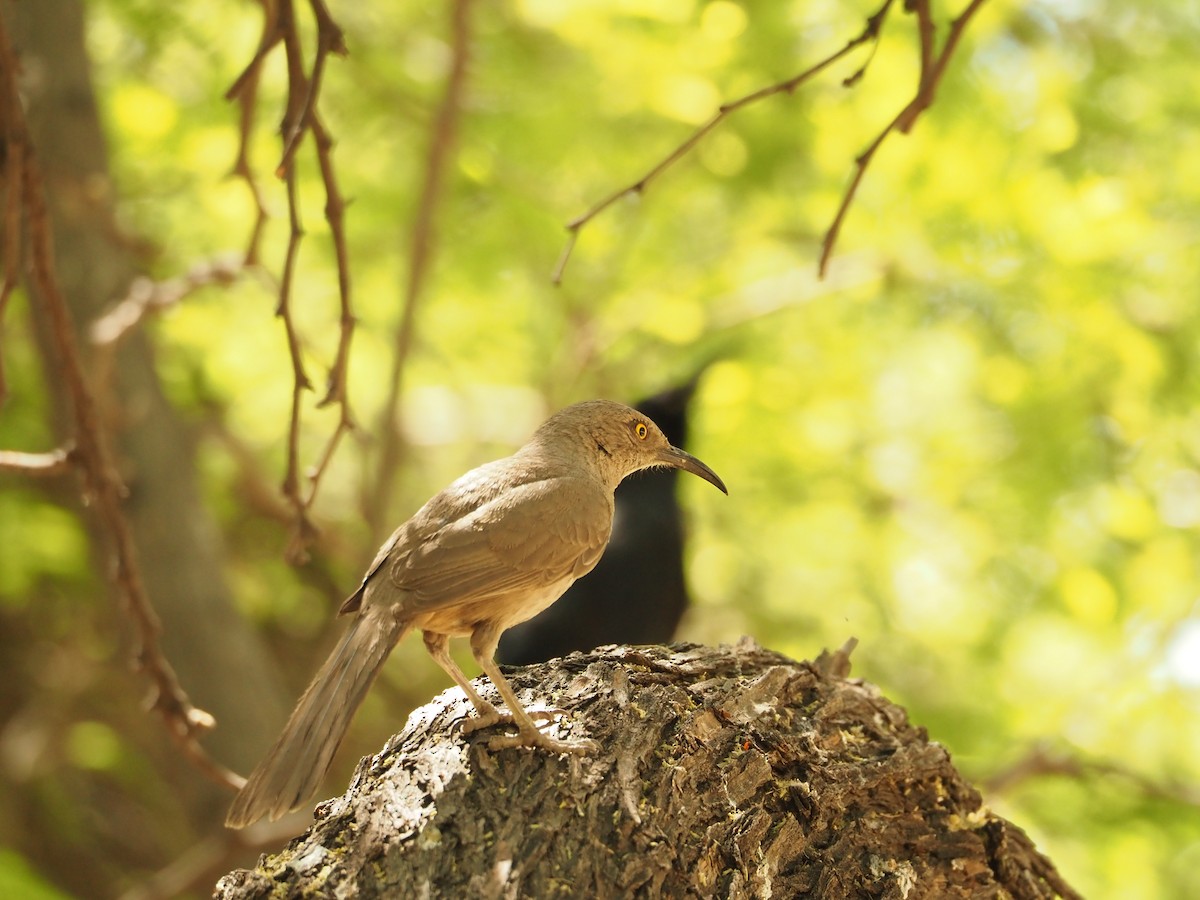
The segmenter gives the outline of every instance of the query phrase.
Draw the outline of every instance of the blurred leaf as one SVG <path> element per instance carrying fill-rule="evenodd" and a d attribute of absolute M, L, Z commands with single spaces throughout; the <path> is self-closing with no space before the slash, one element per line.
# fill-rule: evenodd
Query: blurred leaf
<path fill-rule="evenodd" d="M 68 900 L 70 895 L 61 892 L 41 878 L 29 865 L 24 858 L 8 848 L 0 847 L 0 896 L 30 900 Z"/>

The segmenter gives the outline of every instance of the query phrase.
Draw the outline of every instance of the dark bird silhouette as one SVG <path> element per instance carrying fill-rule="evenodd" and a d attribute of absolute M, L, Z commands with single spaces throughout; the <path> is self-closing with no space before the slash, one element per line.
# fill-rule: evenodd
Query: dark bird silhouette
<path fill-rule="evenodd" d="M 673 469 L 646 470 L 623 481 L 615 492 L 615 516 L 609 547 L 589 576 L 574 583 L 556 603 L 533 618 L 503 633 L 496 658 L 504 665 L 523 665 L 540 662 L 575 651 L 587 651 L 604 644 L 645 644 L 670 642 L 690 601 L 684 571 L 684 527 L 682 511 L 676 498 L 677 471 Z M 669 442 L 678 447 L 686 447 L 688 407 L 697 387 L 698 375 L 687 383 L 643 400 L 636 408 L 659 425 Z"/>

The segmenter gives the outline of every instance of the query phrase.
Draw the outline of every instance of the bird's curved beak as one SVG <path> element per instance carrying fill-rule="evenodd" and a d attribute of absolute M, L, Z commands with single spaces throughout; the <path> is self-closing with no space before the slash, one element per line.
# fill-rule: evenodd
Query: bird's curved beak
<path fill-rule="evenodd" d="M 709 482 L 727 495 L 728 491 L 722 480 L 709 466 L 690 454 L 676 447 L 670 445 L 658 451 L 656 460 L 663 465 L 687 471 Z"/>

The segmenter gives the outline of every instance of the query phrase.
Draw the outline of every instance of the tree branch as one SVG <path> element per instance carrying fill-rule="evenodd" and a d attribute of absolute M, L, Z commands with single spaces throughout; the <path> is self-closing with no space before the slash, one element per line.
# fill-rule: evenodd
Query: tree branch
<path fill-rule="evenodd" d="M 344 42 L 344 33 L 332 18 L 322 0 L 310 0 L 317 26 L 317 46 L 311 75 L 307 80 L 307 88 L 300 113 L 289 129 L 284 132 L 285 145 L 282 157 L 276 171 L 277 176 L 282 177 L 291 166 L 296 151 L 306 131 L 312 127 L 315 116 L 315 107 L 319 96 L 326 59 L 330 52 L 343 57 L 348 52 Z"/>
<path fill-rule="evenodd" d="M 916 15 L 919 46 L 919 80 L 916 95 L 855 160 L 855 170 L 837 211 L 823 238 L 818 270 L 823 278 L 846 215 L 871 159 L 889 134 L 897 130 L 907 133 L 923 111 L 933 103 L 938 85 L 967 25 L 985 0 L 973 0 L 953 23 L 940 53 L 935 54 L 935 29 L 928 0 L 912 0 L 905 7 Z M 745 106 L 779 93 L 789 93 L 858 47 L 870 41 L 875 47 L 893 0 L 886 0 L 869 18 L 862 32 L 839 50 L 792 78 L 761 89 L 719 107 L 717 113 L 637 180 L 613 192 L 567 224 L 568 239 L 551 275 L 553 284 L 560 284 L 582 228 L 602 212 L 624 197 L 644 192 L 651 182 L 690 151 L 702 139 L 733 113 Z M 861 81 L 874 55 L 874 50 L 860 68 L 842 81 L 849 88 Z"/>
<path fill-rule="evenodd" d="M 36 477 L 50 477 L 59 475 L 71 469 L 75 463 L 75 452 L 72 445 L 41 453 L 31 453 L 18 451 L 0 450 L 0 471 L 18 473 Z"/>
<path fill-rule="evenodd" d="M 185 275 L 158 282 L 145 277 L 139 277 L 134 279 L 126 296 L 92 324 L 89 330 L 92 344 L 110 351 L 151 312 L 158 312 L 176 305 L 204 287 L 215 285 L 229 285 L 235 282 L 245 269 L 244 259 L 217 258 L 195 264 Z"/>
<path fill-rule="evenodd" d="M 7 148 L 20 147 L 22 176 L 20 183 L 7 185 L 9 192 L 18 194 L 28 223 L 29 273 L 37 297 L 46 308 L 66 390 L 71 400 L 75 448 L 34 457 L 44 471 L 58 466 L 57 455 L 75 464 L 83 477 L 85 499 L 95 510 L 114 545 L 114 581 L 141 645 L 135 651 L 136 667 L 150 679 L 154 689 L 148 705 L 160 714 L 169 732 L 187 758 L 216 783 L 236 789 L 243 780 L 211 759 L 197 741 L 199 736 L 216 724 L 211 715 L 192 704 L 160 646 L 161 625 L 143 585 L 130 526 L 122 509 L 123 485 L 111 461 L 107 443 L 83 369 L 68 307 L 60 290 L 55 269 L 51 222 L 39 167 L 31 143 L 14 78 L 16 64 L 6 27 L 0 18 L 0 78 L 3 144 Z M 12 271 L 13 261 L 7 258 L 5 272 Z M 5 250 L 14 249 L 7 241 Z"/>
<path fill-rule="evenodd" d="M 225 94 L 225 99 L 238 102 L 239 109 L 239 144 L 231 175 L 244 181 L 251 194 L 256 213 L 245 255 L 246 265 L 260 262 L 260 245 L 268 216 L 263 192 L 250 161 L 250 146 L 254 129 L 259 79 L 264 59 L 283 37 L 278 24 L 278 7 L 267 0 L 258 0 L 263 7 L 264 23 L 259 45 L 251 61 Z"/>
<path fill-rule="evenodd" d="M 552 284 L 561 284 L 562 278 L 582 228 L 606 209 L 624 197 L 644 192 L 651 182 L 690 151 L 699 141 L 736 111 L 766 98 L 783 93 L 791 94 L 800 86 L 863 44 L 877 40 L 893 0 L 884 0 L 882 6 L 868 18 L 862 33 L 848 41 L 843 47 L 792 78 L 754 91 L 719 107 L 716 113 L 640 178 L 608 195 L 585 212 L 567 223 L 568 239 L 551 276 Z M 857 80 L 865 70 L 865 65 L 852 79 Z"/>
<path fill-rule="evenodd" d="M 290 230 L 278 292 L 276 315 L 283 320 L 293 378 L 288 429 L 287 463 L 281 491 L 294 512 L 293 533 L 284 555 L 293 563 L 304 563 L 318 530 L 310 515 L 320 483 L 344 435 L 355 427 L 347 389 L 350 347 L 356 321 L 352 308 L 349 258 L 344 223 L 345 206 L 332 161 L 333 139 L 317 110 L 328 54 L 346 55 L 344 35 L 322 0 L 308 0 L 317 26 L 316 52 L 311 71 L 306 74 L 293 0 L 281 0 L 276 4 L 264 3 L 263 31 L 256 53 L 225 96 L 240 103 L 240 144 L 233 172 L 246 181 L 252 193 L 258 212 L 246 259 L 256 259 L 266 214 L 261 191 L 249 159 L 249 146 L 255 118 L 258 82 L 263 61 L 280 43 L 284 45 L 288 90 L 281 132 L 284 147 L 275 173 L 285 182 Z M 335 357 L 329 371 L 325 394 L 316 406 L 338 405 L 339 417 L 314 466 L 306 472 L 307 488 L 302 487 L 300 445 L 304 393 L 312 389 L 303 360 L 303 343 L 292 313 L 292 293 L 297 259 L 304 234 L 296 182 L 295 155 L 306 134 L 312 134 L 326 199 L 325 214 L 335 251 L 339 293 L 339 336 Z"/>
<path fill-rule="evenodd" d="M 893 131 L 909 132 L 917 119 L 933 102 L 937 87 L 969 21 L 983 4 L 984 0 L 973 0 L 953 23 L 941 52 L 936 59 L 932 59 L 933 26 L 930 17 L 927 0 L 917 0 L 918 29 L 921 42 L 921 75 L 916 95 L 893 119 L 862 153 L 855 159 L 855 170 L 832 222 L 825 233 L 818 268 L 819 277 L 824 277 L 835 245 L 845 218 L 868 166 L 881 145 Z"/>
<path fill-rule="evenodd" d="M 317 403 L 318 409 L 335 403 L 339 411 L 339 418 L 316 465 L 309 473 L 309 488 L 304 501 L 305 510 L 309 509 L 315 500 L 320 481 L 330 462 L 342 437 L 355 428 L 348 395 L 348 370 L 352 335 L 357 322 L 352 310 L 349 258 L 344 223 L 345 203 L 341 195 L 332 161 L 333 139 L 315 111 L 311 113 L 309 127 L 313 134 L 318 162 L 326 195 L 325 215 L 334 245 L 339 289 L 339 339 L 334 361 L 328 372 L 325 396 Z"/>
<path fill-rule="evenodd" d="M 1006 767 L 994 772 L 984 780 L 982 787 L 988 793 L 1003 794 L 1030 780 L 1043 777 L 1056 776 L 1078 779 L 1111 776 L 1133 784 L 1145 797 L 1200 808 L 1200 792 L 1193 786 L 1181 783 L 1159 783 L 1127 767 L 1108 762 L 1087 759 L 1079 753 L 1057 749 L 1044 742 L 1037 742 L 1023 755 Z"/>
<path fill-rule="evenodd" d="M 318 532 L 309 518 L 306 505 L 300 495 L 299 446 L 304 392 L 313 388 L 306 374 L 299 334 L 291 310 L 292 287 L 296 259 L 304 233 L 296 193 L 296 177 L 294 169 L 289 169 L 285 177 L 288 200 L 289 220 L 289 238 L 284 261 L 276 314 L 283 321 L 293 376 L 288 431 L 286 471 L 280 490 L 293 508 L 295 519 L 293 536 L 286 553 L 289 560 L 295 563 L 306 562 L 307 548 Z"/>

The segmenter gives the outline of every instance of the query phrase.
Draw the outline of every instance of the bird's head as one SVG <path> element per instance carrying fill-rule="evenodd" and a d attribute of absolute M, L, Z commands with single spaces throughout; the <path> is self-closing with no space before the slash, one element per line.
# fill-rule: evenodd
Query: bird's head
<path fill-rule="evenodd" d="M 630 407 L 608 400 L 594 400 L 575 404 L 561 410 L 545 422 L 536 432 L 532 443 L 564 457 L 576 457 L 582 453 L 587 463 L 615 488 L 620 481 L 633 472 L 656 467 L 670 467 L 692 472 L 728 494 L 723 481 L 710 467 L 682 449 L 672 446 L 657 425 L 650 418 Z"/>

